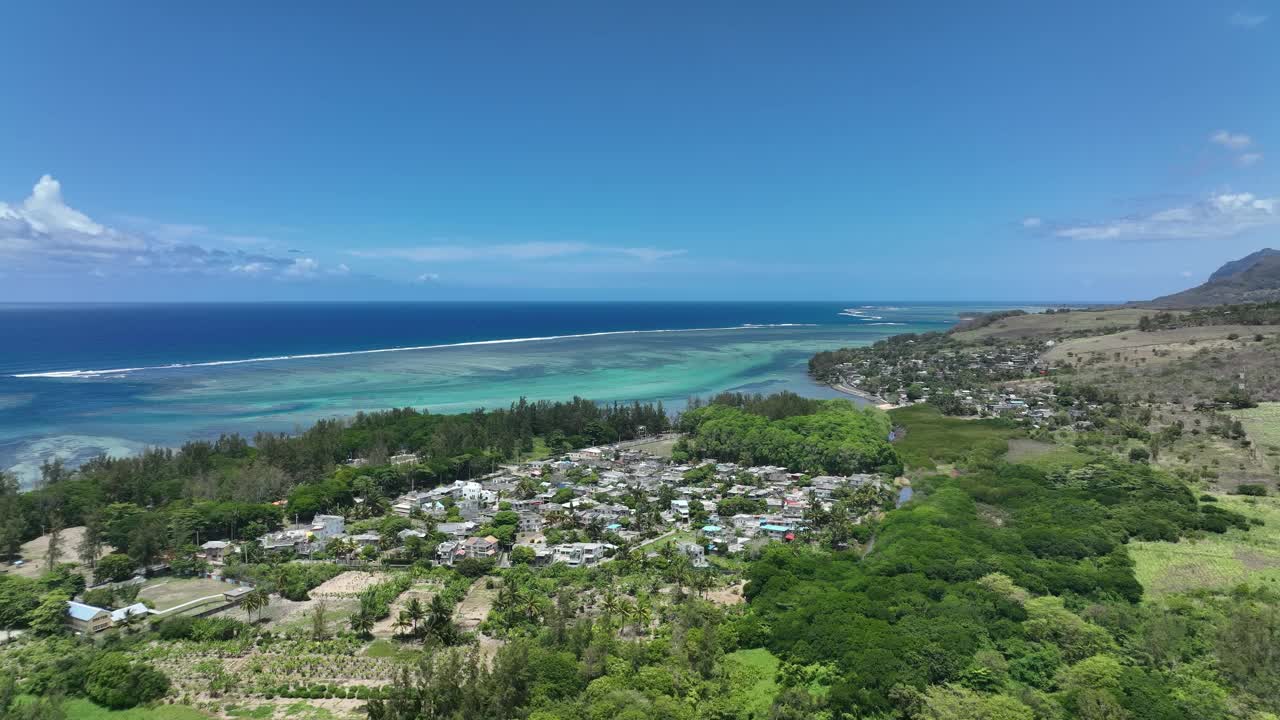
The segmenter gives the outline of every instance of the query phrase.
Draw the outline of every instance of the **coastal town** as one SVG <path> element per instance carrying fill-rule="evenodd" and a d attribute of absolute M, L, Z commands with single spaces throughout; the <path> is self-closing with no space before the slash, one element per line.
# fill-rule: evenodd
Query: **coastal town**
<path fill-rule="evenodd" d="M 1044 380 L 1050 373 L 1050 365 L 1042 354 L 1056 345 L 1053 340 L 991 342 L 976 346 L 961 346 L 942 333 L 895 337 L 869 346 L 819 354 L 811 364 L 813 374 L 837 389 L 888 407 L 900 407 L 929 401 L 947 414 L 982 417 L 1003 417 L 1025 420 L 1032 424 L 1042 423 L 1055 414 L 1052 384 Z"/>
<path fill-rule="evenodd" d="M 251 539 L 216 538 L 202 542 L 187 560 L 136 569 L 138 575 L 122 583 L 140 584 L 172 573 L 179 564 L 183 574 L 228 583 L 226 592 L 189 601 L 204 616 L 235 612 L 254 587 L 234 570 L 244 562 L 332 562 L 351 572 L 395 571 L 415 562 L 482 573 L 515 566 L 584 568 L 609 563 L 616 555 L 638 552 L 654 556 L 667 544 L 693 568 L 708 568 L 709 557 L 741 554 L 771 543 L 810 540 L 815 518 L 831 512 L 835 499 L 860 511 L 848 520 L 855 525 L 877 518 L 911 496 L 906 478 L 893 481 L 874 474 L 812 476 L 777 466 L 743 466 L 730 462 L 677 463 L 647 448 L 669 448 L 677 436 L 670 434 L 648 439 L 580 449 L 560 457 L 507 465 L 473 480 L 461 480 L 384 499 L 358 498 L 352 516 L 322 513 Z M 93 606 L 82 599 L 67 601 L 67 624 L 76 633 L 89 634 L 166 617 L 188 606 L 158 610 L 139 601 L 117 609 Z M 419 462 L 416 455 L 405 453 L 391 457 L 391 465 L 406 472 Z M 348 462 L 350 468 L 368 467 L 358 457 Z M 287 501 L 279 501 L 287 516 Z"/>

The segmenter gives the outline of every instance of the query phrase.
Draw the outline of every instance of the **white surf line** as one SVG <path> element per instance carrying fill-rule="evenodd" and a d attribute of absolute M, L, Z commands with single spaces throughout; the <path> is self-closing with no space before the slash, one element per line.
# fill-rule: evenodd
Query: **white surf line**
<path fill-rule="evenodd" d="M 641 330 L 625 330 L 520 338 L 485 340 L 443 344 L 290 355 L 272 356 L 256 358 L 161 365 L 99 370 L 74 370 L 22 373 L 12 374 L 13 378 L 83 378 L 157 370 L 167 370 L 310 359 L 317 359 L 372 354 L 429 350 L 476 346 L 510 344 L 621 335 L 739 330 L 797 327 L 815 327 L 814 323 L 777 323 L 773 324 L 748 324 L 725 327 Z"/>

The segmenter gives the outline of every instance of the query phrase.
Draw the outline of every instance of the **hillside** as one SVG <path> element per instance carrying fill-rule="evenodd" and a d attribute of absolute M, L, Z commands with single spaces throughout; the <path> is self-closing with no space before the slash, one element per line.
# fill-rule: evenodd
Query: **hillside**
<path fill-rule="evenodd" d="M 1161 297 L 1143 304 L 1156 307 L 1181 308 L 1229 303 L 1280 301 L 1280 251 L 1267 248 L 1242 258 L 1226 263 L 1211 275 L 1208 281 L 1199 286 L 1177 293 Z"/>

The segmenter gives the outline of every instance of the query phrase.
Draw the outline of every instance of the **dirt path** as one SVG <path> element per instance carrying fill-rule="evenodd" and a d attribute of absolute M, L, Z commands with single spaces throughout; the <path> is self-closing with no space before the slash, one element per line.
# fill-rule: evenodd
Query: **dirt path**
<path fill-rule="evenodd" d="M 469 589 L 466 595 L 455 610 L 455 620 L 463 631 L 468 632 L 476 630 L 487 617 L 497 596 L 498 590 L 486 588 L 486 581 L 492 579 L 483 577 L 476 580 Z"/>

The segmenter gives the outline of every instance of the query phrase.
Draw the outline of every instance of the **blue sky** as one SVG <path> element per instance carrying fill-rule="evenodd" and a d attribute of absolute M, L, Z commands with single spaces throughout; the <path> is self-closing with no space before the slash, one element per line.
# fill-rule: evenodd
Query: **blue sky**
<path fill-rule="evenodd" d="M 0 300 L 519 299 L 938 299 L 1113 300 L 1150 297 L 1201 282 L 1219 263 L 1280 241 L 1280 10 L 1274 2 L 872 3 L 500 2 L 466 8 L 442 3 L 50 3 L 9 6 L 0 65 L 7 69 L 0 123 Z"/>

